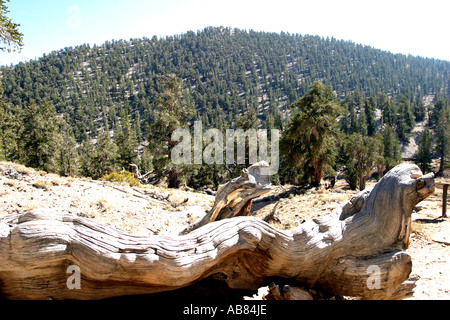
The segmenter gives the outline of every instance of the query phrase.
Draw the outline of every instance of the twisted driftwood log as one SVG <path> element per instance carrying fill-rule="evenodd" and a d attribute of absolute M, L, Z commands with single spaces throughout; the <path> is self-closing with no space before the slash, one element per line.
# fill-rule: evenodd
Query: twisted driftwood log
<path fill-rule="evenodd" d="M 35 210 L 27 213 L 7 216 L 0 220 L 0 296 L 13 299 L 96 299 L 135 294 L 155 293 L 185 287 L 209 277 L 222 280 L 232 288 L 256 290 L 267 278 L 275 276 L 290 278 L 310 287 L 316 286 L 336 295 L 358 296 L 367 299 L 382 299 L 397 298 L 412 269 L 411 257 L 404 251 L 409 243 L 411 213 L 416 204 L 434 192 L 433 174 L 423 176 L 417 166 L 404 164 L 394 168 L 380 180 L 372 190 L 360 193 L 349 202 L 326 217 L 309 221 L 292 230 L 280 231 L 265 222 L 252 217 L 236 217 L 209 223 L 183 236 L 134 236 L 113 229 L 88 219 L 47 211 Z M 69 282 L 73 264 L 79 268 L 79 289 L 70 289 Z"/>

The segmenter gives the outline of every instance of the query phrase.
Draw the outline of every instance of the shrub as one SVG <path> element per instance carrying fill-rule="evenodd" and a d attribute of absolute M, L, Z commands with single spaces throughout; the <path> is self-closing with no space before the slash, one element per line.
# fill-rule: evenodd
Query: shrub
<path fill-rule="evenodd" d="M 131 186 L 140 186 L 139 182 L 134 176 L 131 172 L 126 171 L 123 171 L 119 172 L 113 172 L 109 174 L 107 174 L 100 178 L 101 181 L 107 181 L 127 184 Z"/>
<path fill-rule="evenodd" d="M 34 187 L 40 189 L 48 190 L 48 189 L 51 185 L 51 183 L 47 181 L 39 180 L 37 181 L 36 181 L 31 185 Z"/>

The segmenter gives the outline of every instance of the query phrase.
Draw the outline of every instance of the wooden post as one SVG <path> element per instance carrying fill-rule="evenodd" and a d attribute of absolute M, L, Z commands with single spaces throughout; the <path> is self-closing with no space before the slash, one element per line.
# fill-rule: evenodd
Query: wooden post
<path fill-rule="evenodd" d="M 448 188 L 449 184 L 444 184 L 443 186 L 443 190 L 442 207 L 442 217 L 446 218 L 447 216 L 447 196 Z"/>

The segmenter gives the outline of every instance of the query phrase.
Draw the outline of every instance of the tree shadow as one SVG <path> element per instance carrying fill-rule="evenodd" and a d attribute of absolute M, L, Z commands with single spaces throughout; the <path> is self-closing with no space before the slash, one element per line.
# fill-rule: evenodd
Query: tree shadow
<path fill-rule="evenodd" d="M 146 302 L 150 301 L 153 303 L 167 303 L 168 301 L 173 305 L 176 301 L 186 303 L 186 301 L 207 302 L 219 301 L 223 303 L 235 303 L 243 300 L 243 296 L 251 296 L 257 292 L 254 290 L 248 290 L 232 289 L 223 281 L 215 279 L 207 278 L 183 288 L 158 293 L 137 295 L 122 296 L 105 299 L 105 301 L 122 302 L 132 301 L 134 303 L 137 301 Z"/>
<path fill-rule="evenodd" d="M 436 223 L 440 223 L 446 221 L 444 218 L 440 217 L 438 218 L 431 219 L 423 218 L 415 219 L 414 222 L 419 223 L 426 224 L 431 223 L 435 224 Z"/>
<path fill-rule="evenodd" d="M 253 200 L 251 212 L 255 212 L 263 208 L 268 205 L 275 203 L 283 199 L 289 198 L 291 194 L 295 196 L 296 195 L 303 194 L 307 191 L 306 187 L 297 186 L 293 186 L 288 189 L 284 191 L 277 194 L 272 195 L 257 199 Z"/>

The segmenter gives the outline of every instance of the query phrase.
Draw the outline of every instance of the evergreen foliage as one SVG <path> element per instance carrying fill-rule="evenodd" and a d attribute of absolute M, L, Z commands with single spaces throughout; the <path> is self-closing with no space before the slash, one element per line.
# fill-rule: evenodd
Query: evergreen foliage
<path fill-rule="evenodd" d="M 328 167 L 333 167 L 336 157 L 337 143 L 340 137 L 338 122 L 335 120 L 341 111 L 341 108 L 331 88 L 327 87 L 322 82 L 314 82 L 311 87 L 311 90 L 296 102 L 290 106 L 296 109 L 295 113 L 288 124 L 281 141 L 280 150 L 284 156 L 287 169 L 296 169 L 300 168 L 303 175 L 302 180 L 306 182 L 310 182 L 312 186 L 317 186 L 320 184 L 324 170 Z"/>
<path fill-rule="evenodd" d="M 384 156 L 384 161 L 366 161 L 380 169 L 389 169 L 400 161 L 400 140 L 405 143 L 417 121 L 429 120 L 430 130 L 436 133 L 432 142 L 444 168 L 449 158 L 448 118 L 450 62 L 389 53 L 350 42 L 299 34 L 258 32 L 219 27 L 167 37 L 108 41 L 103 45 L 68 47 L 48 54 L 39 59 L 0 68 L 3 93 L 0 97 L 0 158 L 23 163 L 46 171 L 69 175 L 81 175 L 97 178 L 122 169 L 130 170 L 129 163 L 136 163 L 144 173 L 153 171 L 157 180 L 167 179 L 172 187 L 183 183 L 199 188 L 205 185 L 218 185 L 228 175 L 235 176 L 240 166 L 172 165 L 170 154 L 175 142 L 170 140 L 173 131 L 180 128 L 192 129 L 194 121 L 201 121 L 204 129 L 216 128 L 223 132 L 232 128 L 275 128 L 283 131 L 282 151 L 279 178 L 282 182 L 310 182 L 315 186 L 324 172 L 332 174 L 338 164 L 344 165 L 357 162 L 355 154 L 341 154 L 343 163 L 336 163 L 341 137 L 349 136 L 375 148 Z M 360 188 L 367 173 L 346 173 L 355 177 Z M 435 98 L 431 105 L 424 105 L 431 98 Z M 0 0 L 0 9 L 7 9 Z"/>
<path fill-rule="evenodd" d="M 385 171 L 389 171 L 397 165 L 400 164 L 402 159 L 401 154 L 401 146 L 397 135 L 393 129 L 390 125 L 386 125 L 382 133 L 382 137 L 384 150 L 384 167 Z"/>
<path fill-rule="evenodd" d="M 364 190 L 367 180 L 370 176 L 373 169 L 380 165 L 383 165 L 384 161 L 383 156 L 383 144 L 380 136 L 378 135 L 374 137 L 364 136 L 359 133 L 354 133 L 346 137 L 344 145 L 345 153 L 347 157 L 346 162 L 346 179 L 352 189 L 356 189 L 357 185 L 360 190 Z"/>
<path fill-rule="evenodd" d="M 58 170 L 56 160 L 58 125 L 58 121 L 54 107 L 48 100 L 39 105 L 32 99 L 28 105 L 23 109 L 23 130 L 19 140 L 22 145 L 23 155 L 23 163 L 27 166 L 42 170 L 49 172 L 54 172 Z"/>
<path fill-rule="evenodd" d="M 20 25 L 13 22 L 7 15 L 9 13 L 8 6 L 5 4 L 11 0 L 0 0 L 0 51 L 6 51 L 11 52 L 19 50 L 23 45 L 23 34 L 17 29 Z"/>
<path fill-rule="evenodd" d="M 439 119 L 436 126 L 435 135 L 435 142 L 437 154 L 439 155 L 440 161 L 439 172 L 443 173 L 443 170 L 449 166 L 450 158 L 450 104 L 448 98 L 440 108 L 439 115 Z"/>
<path fill-rule="evenodd" d="M 186 102 L 183 92 L 182 81 L 174 74 L 170 74 L 160 78 L 158 84 L 162 87 L 162 92 L 155 105 L 154 117 L 154 121 L 147 126 L 147 138 L 150 143 L 149 146 L 153 156 L 153 167 L 156 172 L 156 176 L 159 180 L 167 176 L 170 187 L 177 187 L 180 185 L 179 173 L 179 167 L 173 164 L 171 157 L 172 150 L 178 142 L 172 140 L 173 131 L 183 128 L 188 128 L 188 124 L 194 115 L 194 110 L 193 106 Z"/>
<path fill-rule="evenodd" d="M 127 169 L 129 168 L 129 165 L 135 163 L 137 156 L 135 152 L 135 149 L 137 145 L 136 132 L 132 127 L 130 121 L 129 116 L 126 110 L 121 113 L 120 126 L 117 127 L 116 132 L 117 158 L 117 164 L 121 167 Z"/>
<path fill-rule="evenodd" d="M 420 168 L 425 173 L 430 171 L 431 157 L 431 146 L 432 148 L 431 139 L 431 135 L 430 131 L 427 127 L 423 132 L 418 142 L 418 150 L 415 156 L 415 162 Z"/>
<path fill-rule="evenodd" d="M 9 67 L 2 67 L 1 71 L 6 103 L 11 103 L 16 108 L 23 108 L 32 97 L 40 105 L 46 98 L 54 105 L 58 113 L 65 113 L 66 121 L 73 127 L 76 140 L 80 143 L 88 137 L 93 139 L 98 131 L 94 129 L 104 123 L 98 120 L 106 112 L 109 127 L 114 130 L 123 108 L 133 115 L 132 126 L 144 128 L 145 124 L 154 121 L 155 107 L 162 91 L 159 77 L 173 73 L 182 80 L 187 99 L 208 126 L 218 128 L 222 125 L 230 128 L 237 117 L 249 111 L 255 112 L 259 121 L 282 128 L 289 105 L 305 94 L 312 83 L 318 79 L 334 90 L 340 99 L 358 91 L 360 99 L 374 97 L 382 91 L 396 101 L 401 94 L 424 97 L 431 94 L 445 94 L 450 72 L 450 62 L 392 54 L 349 42 L 326 38 L 285 33 L 277 34 L 225 28 L 208 28 L 197 33 L 189 32 L 179 36 L 111 41 L 99 46 L 82 45 L 52 52 L 39 59 Z M 365 108 L 362 101 L 354 103 L 357 108 Z"/>

